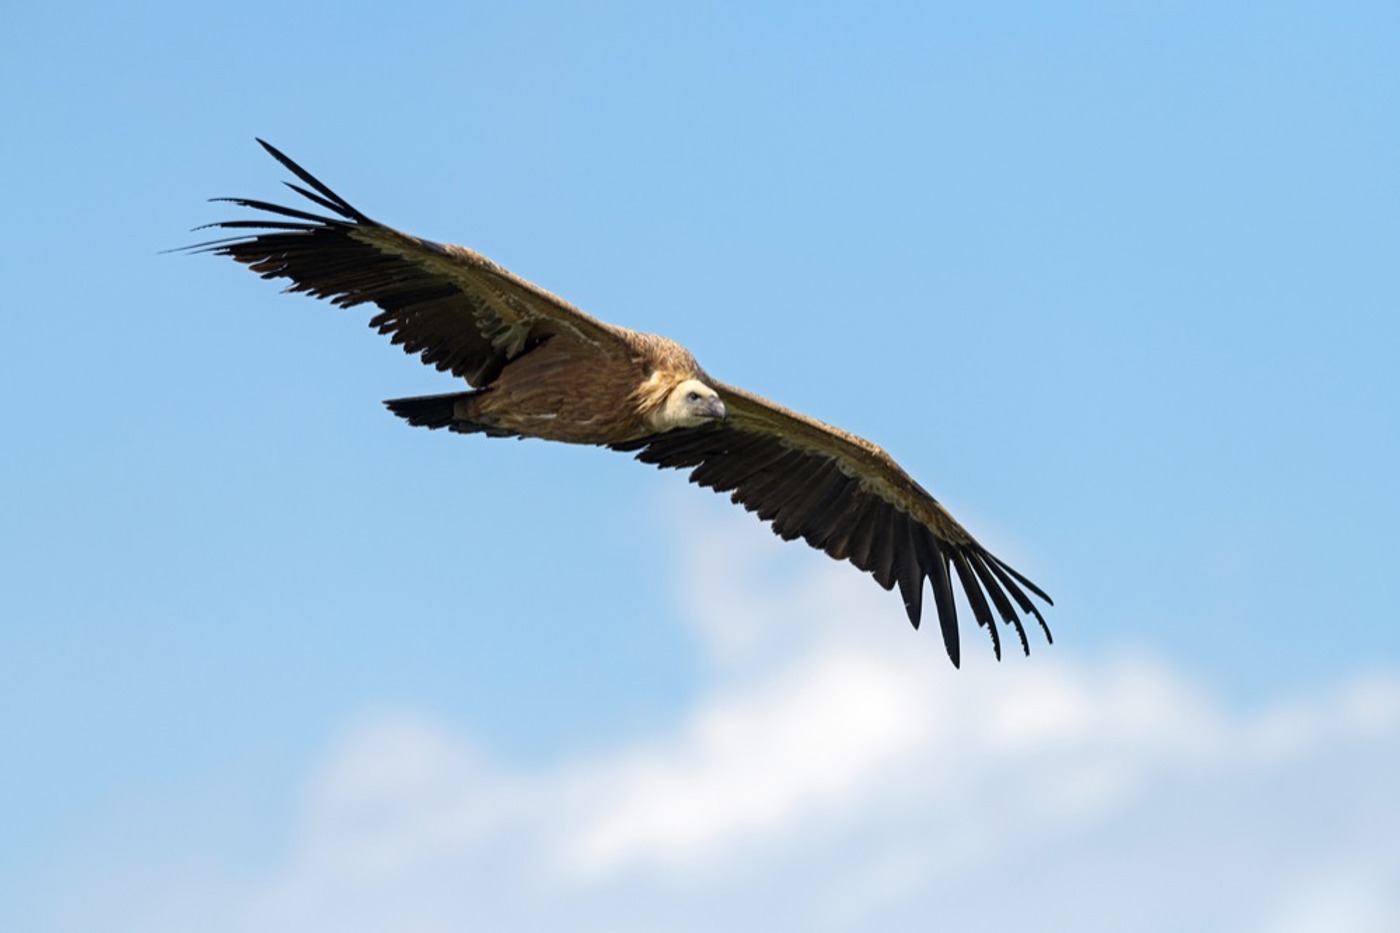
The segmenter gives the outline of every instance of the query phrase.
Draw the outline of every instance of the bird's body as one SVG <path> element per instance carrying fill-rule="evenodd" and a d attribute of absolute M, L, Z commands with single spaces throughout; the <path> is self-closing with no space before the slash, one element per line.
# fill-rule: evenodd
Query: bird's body
<path fill-rule="evenodd" d="M 638 459 L 664 467 L 691 468 L 691 481 L 724 492 L 765 521 L 784 539 L 796 538 L 869 572 L 888 590 L 898 584 L 911 623 L 919 626 L 924 579 L 932 586 L 945 644 L 955 665 L 960 655 L 952 581 L 955 574 L 979 623 L 988 629 L 1000 657 L 996 616 L 1015 629 L 1025 650 L 1029 647 L 1017 609 L 1046 624 L 1023 587 L 1048 602 L 1040 589 L 983 548 L 877 445 L 709 377 L 685 348 L 666 338 L 605 324 L 468 249 L 415 238 L 371 220 L 265 142 L 267 150 L 311 188 L 289 186 L 337 217 L 324 216 L 261 201 L 227 199 L 275 215 L 276 219 L 228 221 L 214 226 L 261 231 L 194 247 L 233 257 L 266 278 L 289 278 L 291 291 L 304 291 L 347 308 L 369 302 L 381 310 L 369 323 L 424 361 L 464 379 L 471 389 L 442 395 L 390 400 L 387 407 L 414 425 L 495 436 L 518 436 L 637 452 Z"/>
<path fill-rule="evenodd" d="M 681 381 L 705 378 L 692 356 L 678 344 L 666 338 L 617 328 L 618 341 L 601 347 L 569 335 L 555 336 L 506 365 L 499 376 L 461 408 L 457 420 L 470 421 L 526 437 L 580 444 L 597 444 L 602 437 L 611 442 L 632 441 L 666 429 L 665 400 Z M 586 391 L 581 391 L 580 372 L 587 372 Z"/>

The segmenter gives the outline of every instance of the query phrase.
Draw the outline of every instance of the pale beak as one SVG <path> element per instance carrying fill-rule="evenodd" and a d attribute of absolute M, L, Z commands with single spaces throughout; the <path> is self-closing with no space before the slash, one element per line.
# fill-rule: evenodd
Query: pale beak
<path fill-rule="evenodd" d="M 727 409 L 723 402 L 718 396 L 714 396 L 707 399 L 702 410 L 705 415 L 716 420 L 723 420 L 727 415 Z"/>

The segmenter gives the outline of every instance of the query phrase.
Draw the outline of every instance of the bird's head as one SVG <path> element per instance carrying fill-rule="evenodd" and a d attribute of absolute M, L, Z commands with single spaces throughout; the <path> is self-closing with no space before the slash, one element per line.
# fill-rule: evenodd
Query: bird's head
<path fill-rule="evenodd" d="M 723 420 L 727 414 L 726 407 L 716 391 L 702 381 L 695 379 L 686 379 L 677 384 L 666 397 L 656 419 L 658 426 L 663 430 L 697 427 L 713 421 Z"/>

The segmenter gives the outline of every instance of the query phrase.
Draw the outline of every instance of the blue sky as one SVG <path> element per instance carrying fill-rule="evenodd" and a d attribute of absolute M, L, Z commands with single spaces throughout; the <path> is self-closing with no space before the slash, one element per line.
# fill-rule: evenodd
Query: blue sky
<path fill-rule="evenodd" d="M 1400 18 L 1392 4 L 1092 3 L 1060 4 L 266 4 L 27 5 L 8 12 L 0 66 L 7 339 L 0 341 L 0 414 L 8 428 L 0 516 L 0 928 L 32 930 L 127 929 L 470 929 L 468 903 L 513 928 L 792 927 L 919 929 L 931 903 L 990 930 L 1051 918 L 1072 926 L 1383 929 L 1400 917 L 1395 781 L 1400 779 L 1400 637 L 1391 585 L 1399 547 L 1400 277 Z M 223 260 L 160 253 L 196 240 L 189 228 L 230 216 L 215 195 L 281 198 L 283 173 L 252 141 L 276 143 L 371 216 L 415 233 L 472 247 L 605 319 L 682 340 L 710 372 L 882 443 L 989 546 L 1053 593 L 1055 646 L 953 672 L 931 632 L 910 633 L 897 598 L 681 481 L 601 451 L 409 431 L 379 401 L 453 386 L 363 327 L 363 316 L 290 295 Z M 1095 919 L 1065 891 L 1110 888 Z M 964 657 L 991 654 L 979 633 L 965 629 Z"/>

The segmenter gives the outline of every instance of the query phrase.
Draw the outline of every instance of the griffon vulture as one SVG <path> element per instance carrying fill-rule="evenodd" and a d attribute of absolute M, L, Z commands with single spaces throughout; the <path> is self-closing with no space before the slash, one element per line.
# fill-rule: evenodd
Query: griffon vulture
<path fill-rule="evenodd" d="M 686 349 L 666 338 L 603 323 L 469 249 L 420 239 L 373 221 L 269 144 L 258 142 L 306 186 L 285 182 L 327 215 L 242 197 L 222 199 L 272 216 L 208 225 L 251 232 L 188 247 L 230 257 L 264 277 L 289 279 L 288 291 L 305 292 L 345 308 L 371 303 L 380 310 L 368 323 L 423 361 L 466 381 L 470 390 L 384 402 L 411 425 L 498 437 L 524 437 L 609 447 L 661 468 L 690 469 L 689 480 L 724 493 L 766 522 L 786 541 L 799 537 L 836 560 L 847 560 L 889 590 L 898 585 L 911 624 L 919 627 L 924 579 L 930 582 L 947 652 L 955 666 L 961 657 L 952 579 L 956 576 L 978 623 L 989 631 L 996 657 L 1001 655 L 996 617 L 1015 630 L 1023 651 L 1030 651 L 1020 612 L 1036 618 L 1049 641 L 1050 630 L 1026 590 L 1050 604 L 1043 590 L 985 549 L 879 446 L 710 377 Z"/>

